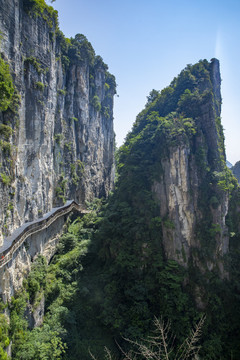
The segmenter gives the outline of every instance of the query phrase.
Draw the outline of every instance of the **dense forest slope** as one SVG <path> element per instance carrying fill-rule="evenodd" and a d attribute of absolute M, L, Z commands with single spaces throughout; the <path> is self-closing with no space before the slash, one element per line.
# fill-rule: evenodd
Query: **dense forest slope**
<path fill-rule="evenodd" d="M 113 159 L 114 147 L 113 116 L 113 97 L 115 93 L 115 79 L 108 71 L 100 56 L 96 56 L 91 45 L 84 36 L 79 34 L 71 39 L 66 39 L 58 27 L 57 12 L 42 0 L 0 0 L 1 61 L 0 65 L 1 87 L 0 116 L 0 244 L 3 237 L 26 221 L 30 221 L 49 211 L 52 207 L 61 204 L 67 199 L 73 199 L 81 203 L 96 196 L 106 196 L 113 185 L 114 169 Z"/>

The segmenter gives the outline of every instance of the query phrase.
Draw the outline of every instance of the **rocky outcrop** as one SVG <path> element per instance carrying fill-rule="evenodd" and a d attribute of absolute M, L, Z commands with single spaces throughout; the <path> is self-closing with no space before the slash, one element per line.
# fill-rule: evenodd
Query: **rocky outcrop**
<path fill-rule="evenodd" d="M 106 196 L 113 186 L 114 166 L 113 97 L 115 93 L 115 81 L 100 57 L 96 57 L 92 48 L 84 36 L 79 35 L 71 41 L 64 38 L 57 25 L 56 14 L 50 6 L 41 11 L 31 6 L 34 2 L 18 0 L 0 0 L 0 30 L 2 34 L 1 51 L 4 60 L 9 64 L 15 85 L 20 97 L 19 107 L 15 114 L 10 110 L 0 113 L 0 123 L 6 125 L 12 129 L 9 139 L 5 139 L 1 133 L 0 159 L 1 167 L 0 196 L 2 200 L 0 211 L 0 245 L 2 238 L 26 221 L 32 221 L 48 211 L 53 207 L 61 204 L 67 199 L 75 199 L 79 204 L 96 197 Z"/>

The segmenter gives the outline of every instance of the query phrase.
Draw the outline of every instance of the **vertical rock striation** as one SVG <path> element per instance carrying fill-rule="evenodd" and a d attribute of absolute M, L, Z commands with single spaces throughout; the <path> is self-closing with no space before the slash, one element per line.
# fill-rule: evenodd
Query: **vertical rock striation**
<path fill-rule="evenodd" d="M 83 35 L 77 35 L 73 40 L 66 39 L 58 29 L 56 12 L 50 7 L 38 8 L 35 1 L 21 0 L 0 0 L 0 30 L 2 34 L 1 53 L 3 58 L 9 65 L 20 100 L 18 109 L 15 113 L 9 109 L 0 113 L 0 123 L 13 129 L 8 139 L 0 132 L 1 141 L 0 158 L 0 171 L 3 176 L 0 182 L 0 196 L 2 200 L 0 211 L 0 239 L 24 222 L 33 220 L 69 198 L 82 202 L 97 197 L 106 196 L 113 185 L 114 165 L 113 97 L 115 93 L 115 80 L 100 57 L 96 57 L 92 46 Z"/>

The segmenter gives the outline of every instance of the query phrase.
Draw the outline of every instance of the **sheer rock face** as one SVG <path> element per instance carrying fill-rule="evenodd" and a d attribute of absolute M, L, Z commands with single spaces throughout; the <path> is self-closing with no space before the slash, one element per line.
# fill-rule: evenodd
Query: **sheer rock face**
<path fill-rule="evenodd" d="M 204 218 L 204 214 L 199 206 L 200 189 L 202 182 L 198 175 L 198 165 L 195 158 L 191 156 L 189 146 L 182 146 L 169 152 L 169 159 L 162 161 L 163 174 L 160 181 L 155 181 L 153 187 L 153 191 L 160 204 L 160 215 L 163 220 L 163 242 L 165 253 L 167 258 L 176 260 L 177 262 L 186 267 L 195 247 L 201 250 L 201 246 L 196 229 L 199 222 Z M 211 207 L 210 212 L 211 212 L 212 224 L 218 225 L 219 229 L 216 235 L 216 246 L 215 251 L 211 254 L 212 260 L 207 262 L 207 268 L 211 271 L 214 265 L 218 265 L 220 272 L 223 273 L 222 256 L 228 252 L 228 246 L 229 242 L 228 231 L 225 221 L 228 211 L 228 193 L 223 194 L 220 202 L 215 208 Z M 197 266 L 201 268 L 201 265 L 196 257 Z"/>
<path fill-rule="evenodd" d="M 11 184 L 0 183 L 0 197 L 2 201 L 0 209 L 0 237 L 11 232 L 25 221 L 30 221 L 49 211 L 52 207 L 60 204 L 63 198 L 74 199 L 78 202 L 83 202 L 97 196 L 105 196 L 113 188 L 114 164 L 113 97 L 116 89 L 104 86 L 106 82 L 106 69 L 102 63 L 93 67 L 93 75 L 90 76 L 90 65 L 88 59 L 70 62 L 70 66 L 64 67 L 61 61 L 61 47 L 54 34 L 55 29 L 50 27 L 47 22 L 40 16 L 29 16 L 23 9 L 23 2 L 19 0 L 0 0 L 0 30 L 2 34 L 1 51 L 3 58 L 9 63 L 14 82 L 21 97 L 17 118 L 13 120 L 14 116 L 8 111 L 0 114 L 0 123 L 9 124 L 13 129 L 13 134 L 10 139 L 11 147 L 11 156 L 7 155 L 1 147 L 0 152 L 1 172 L 11 177 Z M 93 106 L 92 99 L 96 94 L 102 107 L 108 109 L 107 114 Z"/>
<path fill-rule="evenodd" d="M 171 152 L 170 158 L 162 162 L 163 174 L 160 182 L 154 181 L 153 190 L 159 200 L 160 206 L 160 214 L 161 218 L 166 219 L 163 223 L 163 240 L 165 252 L 168 258 L 173 259 L 177 258 L 181 263 L 185 264 L 186 260 L 189 256 L 189 252 L 194 238 L 194 228 L 196 221 L 195 213 L 196 209 L 196 198 L 191 195 L 191 182 L 189 170 L 189 148 L 181 147 L 183 148 L 178 148 Z M 182 256 L 184 252 L 186 256 Z"/>

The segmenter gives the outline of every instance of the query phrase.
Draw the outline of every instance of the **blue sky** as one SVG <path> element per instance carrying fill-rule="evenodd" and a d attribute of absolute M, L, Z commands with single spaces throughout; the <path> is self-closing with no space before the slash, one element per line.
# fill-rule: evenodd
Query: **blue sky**
<path fill-rule="evenodd" d="M 127 132 L 130 131 L 137 114 L 142 110 L 146 102 L 146 97 L 152 89 L 160 90 L 169 85 L 173 78 L 188 64 L 193 64 L 201 59 L 209 59 L 216 57 L 220 60 L 222 83 L 222 121 L 225 131 L 225 140 L 228 160 L 234 164 L 240 157 L 240 49 L 239 43 L 240 35 L 240 0 L 164 0 L 57 0 L 53 5 L 59 12 L 60 28 L 68 38 L 78 33 L 84 34 L 92 44 L 97 55 L 101 55 L 103 59 L 109 66 L 109 71 L 115 75 L 118 86 L 117 91 L 119 97 L 115 97 L 114 118 L 114 124 L 118 146 L 122 144 Z"/>

